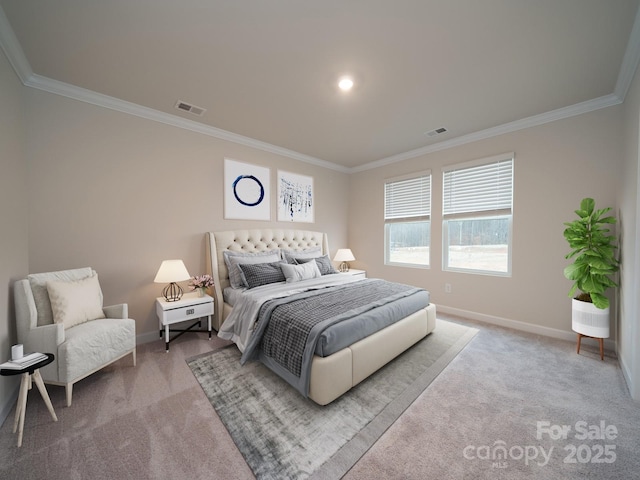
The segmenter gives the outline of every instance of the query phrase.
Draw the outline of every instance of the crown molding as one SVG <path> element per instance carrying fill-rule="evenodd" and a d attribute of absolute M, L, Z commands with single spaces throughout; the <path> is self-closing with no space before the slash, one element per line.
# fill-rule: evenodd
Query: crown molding
<path fill-rule="evenodd" d="M 623 58 L 620 70 L 614 91 L 614 94 L 623 102 L 630 87 L 640 61 L 640 7 L 636 14 L 625 52 Z"/>
<path fill-rule="evenodd" d="M 64 96 L 76 100 L 165 124 L 246 146 L 267 152 L 276 154 L 321 167 L 348 173 L 348 168 L 339 165 L 258 140 L 204 124 L 116 98 L 35 74 L 33 74 L 23 83 L 27 86 L 54 94 Z"/>
<path fill-rule="evenodd" d="M 5 14 L 4 10 L 0 7 L 0 46 L 4 52 L 17 75 L 23 84 L 33 73 L 30 65 L 14 32 Z"/>
<path fill-rule="evenodd" d="M 355 173 L 385 166 L 439 151 L 521 130 L 567 118 L 622 103 L 622 101 L 614 93 L 576 104 L 494 127 L 454 138 L 385 158 L 356 167 L 350 169 L 350 173 Z"/>

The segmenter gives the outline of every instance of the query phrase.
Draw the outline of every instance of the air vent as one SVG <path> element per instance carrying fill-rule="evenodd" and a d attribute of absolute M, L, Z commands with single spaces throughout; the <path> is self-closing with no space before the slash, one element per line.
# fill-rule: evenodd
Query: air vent
<path fill-rule="evenodd" d="M 429 137 L 433 137 L 447 132 L 447 129 L 443 127 L 438 128 L 427 132 L 424 134 Z"/>
<path fill-rule="evenodd" d="M 178 109 L 198 116 L 202 116 L 205 113 L 206 109 L 192 105 L 188 103 L 182 101 L 178 101 L 174 107 Z"/>

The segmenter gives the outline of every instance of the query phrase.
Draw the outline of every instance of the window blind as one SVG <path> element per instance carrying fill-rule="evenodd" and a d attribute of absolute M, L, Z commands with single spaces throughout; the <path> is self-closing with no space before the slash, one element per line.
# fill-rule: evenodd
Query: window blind
<path fill-rule="evenodd" d="M 459 168 L 454 167 L 443 172 L 443 216 L 493 211 L 503 213 L 511 213 L 513 196 L 513 157 L 485 164 Z"/>
<path fill-rule="evenodd" d="M 385 184 L 385 220 L 417 219 L 417 217 L 426 218 L 430 217 L 431 201 L 431 174 L 426 174 L 413 178 L 400 180 L 390 181 Z"/>

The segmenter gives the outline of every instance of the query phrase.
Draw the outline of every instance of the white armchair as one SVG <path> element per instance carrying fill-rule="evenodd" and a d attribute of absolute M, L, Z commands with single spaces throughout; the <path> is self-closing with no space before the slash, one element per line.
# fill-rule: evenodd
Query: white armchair
<path fill-rule="evenodd" d="M 134 367 L 136 362 L 135 321 L 128 318 L 128 306 L 125 304 L 102 307 L 104 318 L 92 319 L 72 326 L 62 323 L 54 323 L 54 316 L 47 286 L 58 285 L 62 282 L 82 282 L 97 274 L 90 268 L 78 269 L 28 275 L 27 279 L 16 281 L 14 289 L 18 342 L 23 344 L 25 352 L 46 352 L 55 354 L 54 362 L 40 370 L 44 383 L 65 386 L 67 406 L 71 406 L 73 387 L 75 383 L 111 363 L 131 353 Z M 99 296 L 99 309 L 102 305 L 102 296 L 96 276 L 95 281 L 97 288 L 94 293 Z M 79 302 L 84 302 L 87 295 L 79 295 Z M 70 308 L 69 302 L 62 301 L 63 308 Z M 55 306 L 57 312 L 61 302 L 58 297 Z"/>

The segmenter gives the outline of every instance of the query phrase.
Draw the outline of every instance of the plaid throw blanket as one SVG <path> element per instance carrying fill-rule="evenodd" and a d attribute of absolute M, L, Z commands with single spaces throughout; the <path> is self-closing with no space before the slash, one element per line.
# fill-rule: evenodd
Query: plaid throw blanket
<path fill-rule="evenodd" d="M 339 316 L 349 318 L 348 311 L 357 310 L 370 304 L 384 302 L 384 299 L 415 291 L 416 287 L 374 279 L 344 285 L 285 303 L 277 300 L 268 301 L 261 307 L 257 324 L 268 322 L 264 330 L 260 346 L 264 355 L 270 357 L 296 377 L 300 377 L 302 373 L 304 352 L 313 329 L 326 321 Z M 274 306 L 274 301 L 279 304 Z"/>

